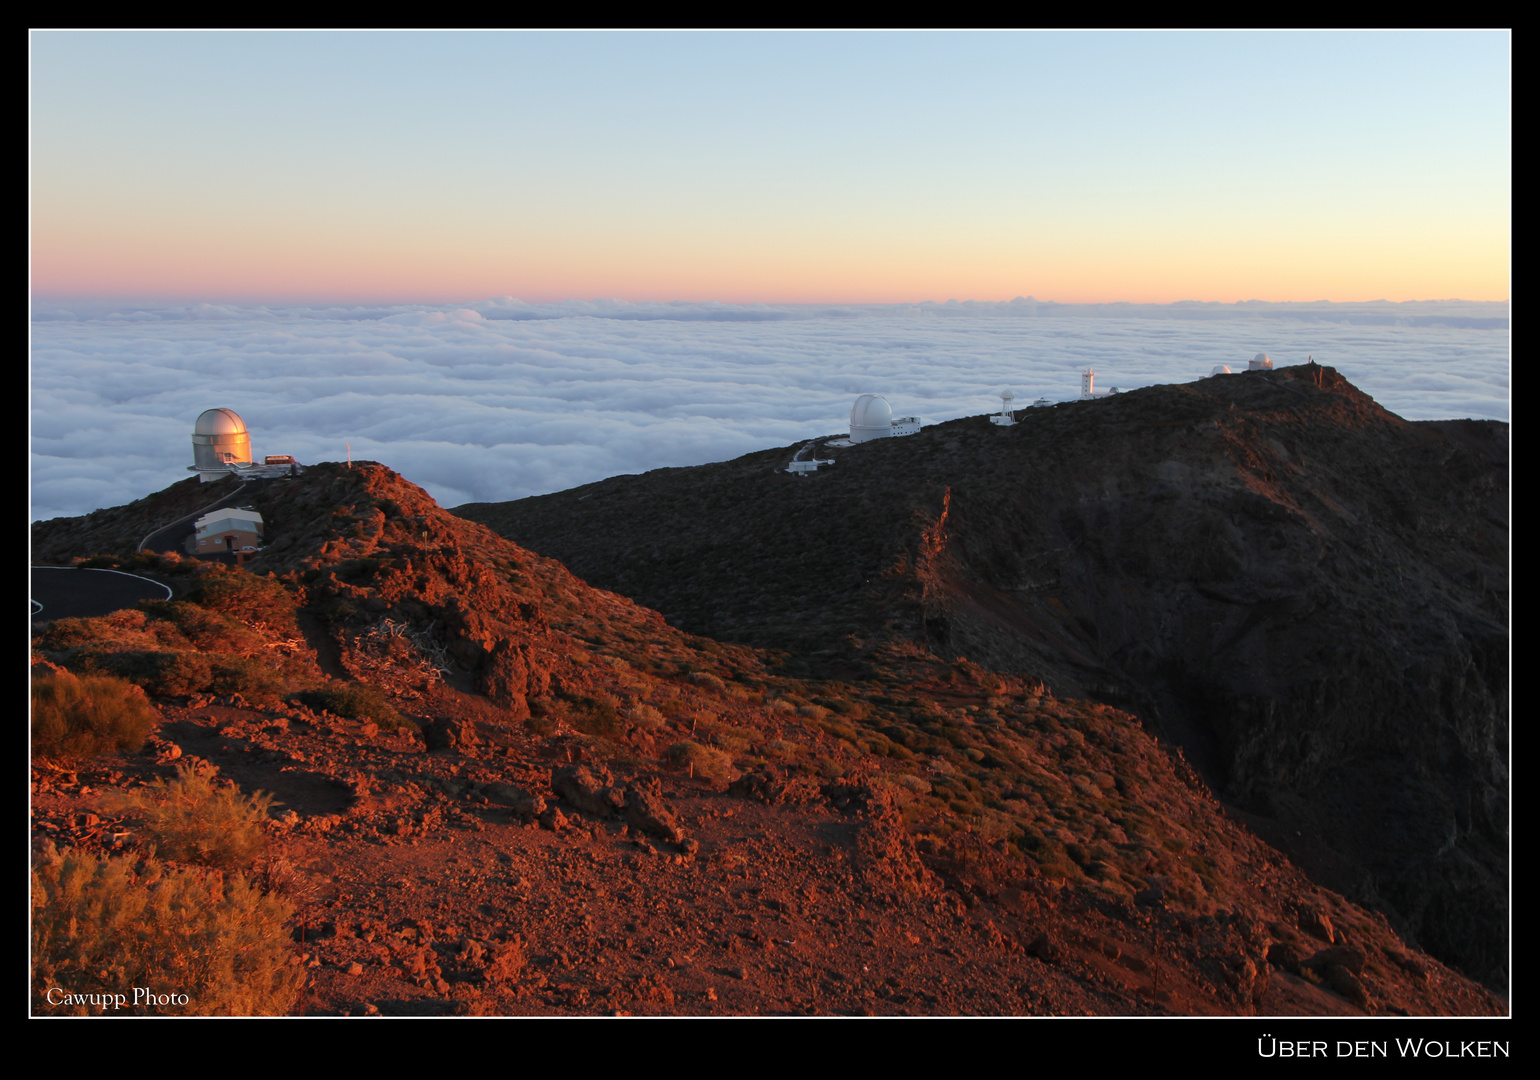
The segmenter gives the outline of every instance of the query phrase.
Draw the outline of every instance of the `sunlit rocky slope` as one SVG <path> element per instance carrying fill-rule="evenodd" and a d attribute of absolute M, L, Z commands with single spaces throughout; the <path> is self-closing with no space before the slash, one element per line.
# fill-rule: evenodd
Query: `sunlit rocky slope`
<path fill-rule="evenodd" d="M 33 669 L 117 674 L 145 688 L 161 719 L 146 752 L 34 767 L 33 820 L 38 840 L 133 860 L 147 854 L 153 824 L 105 798 L 188 763 L 281 801 L 266 831 L 298 876 L 262 878 L 298 903 L 293 949 L 309 976 L 295 1010 L 309 1013 L 1248 1014 L 1493 1014 L 1506 1008 L 1491 992 L 1408 943 L 1383 916 L 1323 887 L 1221 805 L 1182 754 L 1131 712 L 1055 686 L 1004 655 L 965 660 L 928 613 L 928 586 L 957 606 L 949 624 L 967 634 L 971 563 L 946 563 L 966 499 L 957 492 L 917 518 L 904 502 L 881 507 L 918 539 L 908 548 L 875 524 L 886 561 L 867 567 L 861 605 L 830 608 L 842 634 L 815 657 L 788 647 L 820 624 L 809 614 L 772 650 L 690 634 L 630 599 L 590 586 L 558 563 L 444 511 L 403 477 L 369 463 L 313 466 L 305 475 L 248 490 L 267 523 L 268 548 L 245 571 L 132 552 L 151 518 L 194 510 L 210 493 L 186 481 L 139 504 L 34 527 L 34 551 L 58 562 L 84 556 L 168 582 L 177 598 L 104 617 L 38 625 Z M 641 516 L 631 523 L 636 543 L 673 544 Z M 826 524 L 805 515 L 789 533 L 816 545 Z M 718 498 L 709 468 L 700 498 Z M 802 582 L 811 609 L 820 582 Z"/>
<path fill-rule="evenodd" d="M 726 463 L 624 476 L 536 499 L 456 508 L 523 545 L 558 558 L 590 582 L 630 595 L 691 632 L 786 651 L 788 669 L 819 676 L 870 676 L 887 671 L 883 652 L 902 647 L 1045 683 L 1058 696 L 1117 704 L 1180 747 L 1233 812 L 1326 884 L 1384 912 L 1405 934 L 1496 986 L 1505 980 L 1508 804 L 1507 425 L 1488 421 L 1406 422 L 1382 409 L 1329 368 L 1312 366 L 1239 374 L 1020 412 L 1017 426 L 999 429 L 982 416 L 935 425 L 915 436 L 826 451 L 838 464 L 805 478 L 782 473 L 793 448 L 765 451 Z"/>

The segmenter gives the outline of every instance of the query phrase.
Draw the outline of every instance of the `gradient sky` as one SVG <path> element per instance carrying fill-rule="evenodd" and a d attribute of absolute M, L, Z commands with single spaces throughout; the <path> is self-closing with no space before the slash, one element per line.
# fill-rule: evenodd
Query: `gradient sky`
<path fill-rule="evenodd" d="M 1510 278 L 1511 46 L 1509 33 L 109 33 L 31 33 L 31 255 L 35 296 L 242 301 L 466 302 L 488 297 L 775 302 L 1051 299 L 1061 301 L 1508 299 Z"/>

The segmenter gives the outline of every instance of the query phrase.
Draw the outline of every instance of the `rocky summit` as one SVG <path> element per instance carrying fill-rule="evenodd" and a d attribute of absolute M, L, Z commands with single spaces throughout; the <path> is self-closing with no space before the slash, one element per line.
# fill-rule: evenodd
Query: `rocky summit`
<path fill-rule="evenodd" d="M 129 506 L 33 525 L 34 563 L 122 569 L 166 583 L 174 596 L 110 614 L 34 624 L 34 925 L 72 928 L 34 939 L 34 979 L 109 990 L 107 965 L 84 964 L 83 920 L 44 919 L 65 853 L 93 856 L 158 889 L 178 870 L 252 882 L 285 905 L 282 1010 L 313 1015 L 1502 1015 L 1506 831 L 1506 427 L 1400 422 L 1325 368 L 1218 378 L 1028 412 L 1010 429 L 976 418 L 828 453 L 838 464 L 803 478 L 781 473 L 792 448 L 451 515 L 385 466 L 325 464 L 245 489 L 265 524 L 265 549 L 241 569 L 136 548 L 143 537 L 223 493 L 189 480 Z M 149 737 L 89 753 L 45 750 L 38 687 L 90 678 L 152 708 Z M 256 807 L 261 851 L 216 861 L 167 827 L 169 783 Z M 33 1011 L 55 1011 L 39 981 Z"/>

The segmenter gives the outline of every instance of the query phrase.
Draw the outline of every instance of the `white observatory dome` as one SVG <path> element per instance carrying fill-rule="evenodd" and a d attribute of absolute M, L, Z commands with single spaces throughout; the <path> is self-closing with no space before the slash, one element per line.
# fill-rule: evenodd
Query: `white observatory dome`
<path fill-rule="evenodd" d="M 851 443 L 859 443 L 878 438 L 889 437 L 892 433 L 892 410 L 890 404 L 882 396 L 866 394 L 858 398 L 851 410 L 849 435 Z"/>
<path fill-rule="evenodd" d="M 1269 356 L 1264 353 L 1258 353 L 1250 363 L 1249 367 L 1253 370 L 1262 369 L 1270 369 L 1274 366 Z"/>
<path fill-rule="evenodd" d="M 192 438 L 195 464 L 191 467 L 204 481 L 216 479 L 226 474 L 230 463 L 250 464 L 251 460 L 250 438 L 244 423 L 235 411 L 225 408 L 205 410 L 198 418 Z"/>
<path fill-rule="evenodd" d="M 1222 365 L 1215 366 L 1210 373 L 1210 377 L 1223 374 L 1231 374 L 1232 372 L 1231 368 L 1227 365 Z"/>

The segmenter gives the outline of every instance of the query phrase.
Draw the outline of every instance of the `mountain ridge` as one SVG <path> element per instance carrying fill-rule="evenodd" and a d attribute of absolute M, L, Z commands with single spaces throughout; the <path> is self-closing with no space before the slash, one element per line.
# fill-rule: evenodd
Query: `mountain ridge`
<path fill-rule="evenodd" d="M 797 653 L 691 636 L 625 596 L 590 586 L 559 563 L 441 510 L 421 490 L 377 463 L 325 464 L 251 492 L 269 527 L 267 548 L 242 572 L 134 550 L 145 520 L 209 495 L 185 482 L 131 506 L 33 526 L 35 554 L 130 569 L 168 582 L 177 599 L 90 620 L 60 620 L 37 628 L 35 668 L 117 673 L 141 682 L 164 718 L 150 751 L 67 773 L 35 767 L 34 830 L 92 850 L 135 851 L 136 821 L 114 840 L 83 823 L 96 808 L 90 789 L 138 782 L 194 757 L 249 790 L 276 790 L 289 809 L 269 831 L 322 892 L 307 914 L 305 1012 L 936 1014 L 1492 1014 L 1507 1011 L 1501 1000 L 1400 939 L 1386 919 L 1320 887 L 1236 821 L 1179 753 L 1122 708 L 1056 695 L 1043 679 L 940 654 L 922 638 L 887 632 L 814 660 L 830 670 L 809 679 Z M 409 724 L 396 730 L 320 708 L 312 695 L 350 686 L 378 689 Z M 924 597 L 885 563 L 867 599 L 925 634 Z M 891 554 L 942 576 L 946 531 L 921 514 L 929 548 L 893 547 Z M 246 688 L 216 692 L 209 670 Z"/>
<path fill-rule="evenodd" d="M 814 671 L 860 670 L 878 641 L 897 641 L 1044 681 L 1058 693 L 1130 707 L 1188 753 L 1218 793 L 1331 885 L 1386 911 L 1398 926 L 1501 984 L 1506 961 L 1507 425 L 1488 421 L 1407 422 L 1385 411 L 1329 367 L 1306 366 L 1223 376 L 1020 413 L 1015 428 L 993 428 L 983 416 L 934 425 L 915 436 L 819 451 L 837 464 L 807 478 L 776 473 L 792 448 L 760 452 L 726 463 L 616 478 L 555 495 L 454 509 L 573 567 L 577 573 L 656 608 L 688 630 L 796 654 Z"/>

